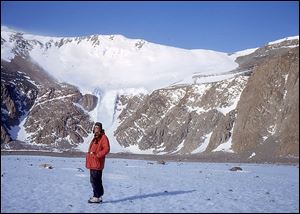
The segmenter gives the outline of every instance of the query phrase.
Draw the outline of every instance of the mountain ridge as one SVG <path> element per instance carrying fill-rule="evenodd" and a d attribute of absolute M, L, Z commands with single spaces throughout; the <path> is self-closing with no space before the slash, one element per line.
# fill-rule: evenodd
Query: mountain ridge
<path fill-rule="evenodd" d="M 62 52 L 47 53 L 52 47 L 51 43 L 41 51 L 41 45 L 37 40 L 32 44 L 22 37 L 17 36 L 15 41 L 17 46 L 16 55 L 11 61 L 1 60 L 1 73 L 8 76 L 12 73 L 18 75 L 22 74 L 23 82 L 30 83 L 34 77 L 38 86 L 34 93 L 36 97 L 31 100 L 37 104 L 47 94 L 46 99 L 49 111 L 54 111 L 56 115 L 44 116 L 46 107 L 31 104 L 26 109 L 27 115 L 22 124 L 22 131 L 36 137 L 27 140 L 35 142 L 33 146 L 40 145 L 42 141 L 46 142 L 45 147 L 49 149 L 62 150 L 86 150 L 91 133 L 92 121 L 102 121 L 112 142 L 113 152 L 127 151 L 138 153 L 175 154 L 209 153 L 216 151 L 245 153 L 253 158 L 252 154 L 265 155 L 263 151 L 256 151 L 258 144 L 240 149 L 239 137 L 236 130 L 235 122 L 240 120 L 242 114 L 240 100 L 250 95 L 242 95 L 246 92 L 255 88 L 258 80 L 254 80 L 252 88 L 246 87 L 251 79 L 256 79 L 254 74 L 261 73 L 261 78 L 265 78 L 265 72 L 272 64 L 285 65 L 274 77 L 270 77 L 272 81 L 282 82 L 282 87 L 270 85 L 266 89 L 262 83 L 263 90 L 268 94 L 267 90 L 276 90 L 285 96 L 279 97 L 280 103 L 289 102 L 294 116 L 300 113 L 295 108 L 299 103 L 290 101 L 284 101 L 286 97 L 298 98 L 294 88 L 286 90 L 287 81 L 282 81 L 291 75 L 293 80 L 297 82 L 297 77 L 294 73 L 298 65 L 293 62 L 297 59 L 297 49 L 299 45 L 299 37 L 290 37 L 270 42 L 266 46 L 240 51 L 230 55 L 224 53 L 217 55 L 215 51 L 195 50 L 188 52 L 188 58 L 178 53 L 164 56 L 165 64 L 188 60 L 180 66 L 165 66 L 159 72 L 153 73 L 152 69 L 158 68 L 160 64 L 153 66 L 154 61 L 151 55 L 141 55 L 150 43 L 133 43 L 133 50 L 147 60 L 139 64 L 129 58 L 121 63 L 131 63 L 148 69 L 150 76 L 156 74 L 160 75 L 149 82 L 142 80 L 142 76 L 135 77 L 134 82 L 141 82 L 140 85 L 131 85 L 131 82 L 126 82 L 124 86 L 118 84 L 123 81 L 110 82 L 110 77 L 106 75 L 108 85 L 99 87 L 98 92 L 79 84 L 74 89 L 74 81 L 66 80 L 70 86 L 46 75 L 57 77 L 54 72 L 50 73 L 48 69 L 51 64 L 44 64 L 43 58 L 52 57 L 61 57 L 65 54 L 83 56 L 75 47 L 68 46 L 73 41 L 63 40 L 61 45 L 58 41 L 54 47 Z M 5 149 L 21 146 L 10 137 L 8 129 L 14 125 L 21 124 L 20 117 L 26 113 L 22 110 L 23 114 L 12 117 L 3 117 L 1 129 L 1 148 Z M 12 106 L 18 110 L 18 105 L 13 103 L 21 102 L 21 94 L 16 88 L 11 89 L 7 86 L 14 84 L 1 76 L 1 87 L 6 88 L 10 93 L 18 95 L 15 99 L 7 93 L 2 95 L 1 111 L 8 116 L 12 110 Z M 272 155 L 300 155 L 296 147 L 299 139 L 296 129 L 294 134 L 290 135 L 289 139 L 293 139 L 293 143 L 284 143 L 286 138 L 270 136 L 267 141 L 279 142 L 279 152 L 275 149 Z M 89 64 L 87 60 L 85 65 L 76 63 L 76 58 L 65 58 L 66 62 L 53 60 L 48 62 L 55 63 L 57 67 L 65 68 L 68 75 L 79 79 L 78 84 L 82 76 L 76 77 L 77 72 L 71 73 L 77 68 Z M 6 50 L 8 38 L 1 38 L 1 50 Z M 100 50 L 95 37 L 90 36 L 89 41 Z M 214 67 L 215 63 L 208 62 L 218 56 L 219 67 Z M 157 85 L 149 88 L 140 86 L 149 85 L 154 81 L 161 81 Z M 35 123 L 44 124 L 41 131 L 34 127 Z M 190 71 L 183 75 L 179 73 L 190 65 Z M 187 62 L 206 59 L 206 63 L 195 62 L 191 65 Z M 293 116 L 289 116 L 295 127 L 299 126 Z M 113 67 L 115 62 L 110 60 L 104 62 Z M 289 63 L 280 60 L 281 57 L 290 59 Z M 99 55 L 95 52 L 90 52 L 92 58 Z M 159 45 L 161 51 L 171 50 Z M 293 65 L 293 71 L 286 70 L 289 65 Z M 278 107 L 272 114 L 280 115 Z M 99 59 L 108 54 L 107 49 Z M 261 125 L 262 130 L 271 126 Z M 71 48 L 69 52 L 63 53 L 67 48 Z M 166 71 L 164 77 L 160 73 Z M 169 84 L 165 84 L 164 80 L 168 80 Z M 266 106 L 263 101 L 259 105 Z M 110 72 L 104 69 L 100 72 Z M 132 77 L 138 73 L 132 72 Z M 127 75 L 118 77 L 122 79 Z M 125 52 L 120 52 L 124 57 Z M 270 63 L 269 67 L 263 66 Z M 251 117 L 256 118 L 256 113 Z M 162 54 L 157 51 L 156 55 Z M 133 89 L 138 86 L 139 90 Z M 281 75 L 283 71 L 288 72 Z M 213 123 L 206 123 L 205 120 Z M 253 108 L 263 108 L 257 106 Z M 250 144 L 245 141 L 245 145 Z"/>

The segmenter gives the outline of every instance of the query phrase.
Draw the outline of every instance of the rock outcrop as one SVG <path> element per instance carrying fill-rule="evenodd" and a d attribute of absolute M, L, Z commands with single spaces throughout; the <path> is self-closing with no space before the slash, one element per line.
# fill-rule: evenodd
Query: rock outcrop
<path fill-rule="evenodd" d="M 9 62 L 2 60 L 1 67 L 1 148 L 12 149 L 30 149 L 30 146 L 35 149 L 39 148 L 56 149 L 61 151 L 74 149 L 78 144 L 83 142 L 83 138 L 88 136 L 91 131 L 93 122 L 87 112 L 94 109 L 98 101 L 96 96 L 89 94 L 82 95 L 76 87 L 63 83 L 59 83 L 41 68 L 22 55 L 19 55 Z M 25 141 L 28 145 L 21 144 L 17 139 Z M 26 133 L 26 138 L 20 135 Z M 23 129 L 19 128 L 21 123 Z"/>
<path fill-rule="evenodd" d="M 288 155 L 299 156 L 299 64 L 299 49 L 295 48 L 282 55 L 277 55 L 266 60 L 257 67 L 249 79 L 247 84 L 242 93 L 237 109 L 237 117 L 233 132 L 233 149 L 238 152 L 255 150 L 265 144 L 276 144 L 277 148 L 275 152 L 276 155 Z M 263 152 L 265 154 L 270 153 L 266 148 Z"/>
<path fill-rule="evenodd" d="M 79 91 L 75 87 L 68 85 L 64 85 L 62 84 L 55 88 L 46 88 L 40 90 L 38 96 L 27 117 L 25 124 L 24 123 L 25 130 L 30 136 L 29 141 L 39 144 L 52 144 L 56 148 L 71 148 L 73 144 L 75 146 L 83 142 L 83 137 L 87 137 L 91 131 L 93 123 L 78 102 L 84 98 Z"/>
<path fill-rule="evenodd" d="M 124 146 L 135 145 L 138 143 L 139 149 L 154 149 L 154 152 L 174 153 L 185 154 L 191 153 L 198 148 L 202 147 L 199 151 L 205 151 L 207 146 L 204 142 L 213 131 L 217 125 L 227 114 L 231 115 L 230 111 L 235 108 L 237 100 L 246 83 L 248 76 L 238 76 L 238 77 L 222 81 L 200 85 L 192 85 L 173 87 L 157 90 L 142 99 L 133 98 L 135 105 L 127 105 L 118 118 L 122 121 L 115 132 L 116 137 L 119 143 Z M 220 139 L 214 146 L 209 149 L 214 149 L 225 141 Z M 124 112 L 133 112 L 126 117 Z M 229 85 L 232 91 L 227 90 Z"/>

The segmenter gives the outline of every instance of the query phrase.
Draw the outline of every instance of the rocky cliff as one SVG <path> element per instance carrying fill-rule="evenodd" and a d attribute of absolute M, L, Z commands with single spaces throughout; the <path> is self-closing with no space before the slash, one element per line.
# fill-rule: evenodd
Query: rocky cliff
<path fill-rule="evenodd" d="M 221 81 L 164 88 L 157 90 L 141 99 L 136 97 L 128 100 L 128 104 L 134 99 L 136 105 L 127 105 L 120 115 L 120 124 L 115 133 L 117 141 L 123 146 L 138 145 L 140 149 L 152 149 L 154 153 L 165 154 L 181 154 L 208 153 L 222 151 L 232 153 L 243 154 L 247 157 L 255 159 L 271 157 L 299 157 L 299 58 L 298 39 L 289 42 L 285 41 L 279 44 L 269 45 L 258 49 L 252 54 L 237 58 L 240 65 L 238 69 L 234 70 L 235 76 Z M 244 69 L 248 72 L 235 73 Z M 125 112 L 131 112 L 127 117 Z"/>
<path fill-rule="evenodd" d="M 250 77 L 245 88 L 242 93 L 237 108 L 237 116 L 233 131 L 233 148 L 235 152 L 250 151 L 255 151 L 264 155 L 286 155 L 299 156 L 299 63 L 299 48 L 294 48 L 285 53 L 276 55 L 266 59 L 256 68 Z"/>
<path fill-rule="evenodd" d="M 94 109 L 97 103 L 97 97 L 89 94 L 82 95 L 79 90 L 75 87 L 65 83 L 58 83 L 54 78 L 50 76 L 39 66 L 31 62 L 29 58 L 18 55 L 10 62 L 2 61 L 1 65 L 1 148 L 12 149 L 24 149 L 24 147 L 28 149 L 46 149 L 51 150 L 56 149 L 60 151 L 74 149 L 78 144 L 83 142 L 83 138 L 87 137 L 91 131 L 93 123 L 88 112 Z M 17 137 L 22 139 L 26 144 L 16 141 Z"/>

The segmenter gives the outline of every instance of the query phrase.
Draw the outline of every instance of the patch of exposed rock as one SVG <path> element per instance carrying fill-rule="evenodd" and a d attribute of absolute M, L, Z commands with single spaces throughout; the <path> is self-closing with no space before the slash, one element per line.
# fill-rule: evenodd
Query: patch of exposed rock
<path fill-rule="evenodd" d="M 1 148 L 10 149 L 20 149 L 29 147 L 17 140 L 25 141 L 34 148 L 38 145 L 42 148 L 64 150 L 75 148 L 78 144 L 83 142 L 83 138 L 88 136 L 91 131 L 93 122 L 87 112 L 93 110 L 97 104 L 97 97 L 89 94 L 82 95 L 77 88 L 68 84 L 59 83 L 47 74 L 40 67 L 29 60 L 18 55 L 11 62 L 1 61 L 1 68 Z M 18 137 L 16 133 L 22 132 L 24 136 Z M 23 127 L 19 126 L 23 119 Z"/>
<path fill-rule="evenodd" d="M 134 105 L 127 105 L 119 116 L 121 123 L 115 132 L 116 139 L 122 146 L 138 145 L 141 150 L 152 149 L 154 153 L 164 152 L 165 153 L 171 153 L 188 154 L 202 146 L 198 152 L 206 151 L 208 136 L 214 132 L 215 128 L 231 109 L 235 109 L 236 101 L 246 83 L 247 77 L 243 76 L 239 76 L 228 80 L 200 85 L 180 86 L 157 90 L 142 99 L 135 98 Z M 218 140 L 214 148 L 225 141 Z M 128 112 L 132 112 L 127 117 Z M 228 86 L 232 87 L 229 90 Z M 224 136 L 217 136 L 221 138 Z"/>
<path fill-rule="evenodd" d="M 89 112 L 90 111 L 91 111 L 96 107 L 98 100 L 96 96 L 90 94 L 86 94 L 78 101 L 78 105 L 79 103 L 85 110 Z"/>
<path fill-rule="evenodd" d="M 91 131 L 93 123 L 90 119 L 88 114 L 86 114 L 78 102 L 84 98 L 76 87 L 68 85 L 60 85 L 60 87 L 52 88 L 44 88 L 40 90 L 34 105 L 29 113 L 24 126 L 26 132 L 30 134 L 30 141 L 39 144 L 52 144 L 54 147 L 68 149 L 83 142 L 83 138 L 88 136 Z"/>
<path fill-rule="evenodd" d="M 266 155 L 287 156 L 285 155 L 299 156 L 299 66 L 299 49 L 295 48 L 282 55 L 277 55 L 264 61 L 264 63 L 257 67 L 249 79 L 246 87 L 243 91 L 237 107 L 237 116 L 232 138 L 234 151 L 239 152 L 260 150 L 259 154 Z"/>

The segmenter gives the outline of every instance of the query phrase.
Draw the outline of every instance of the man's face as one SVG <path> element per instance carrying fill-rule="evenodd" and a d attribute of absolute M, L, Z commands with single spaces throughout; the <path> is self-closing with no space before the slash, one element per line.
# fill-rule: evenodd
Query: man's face
<path fill-rule="evenodd" d="M 96 133 L 100 133 L 100 127 L 96 126 L 94 128 L 94 132 Z"/>

